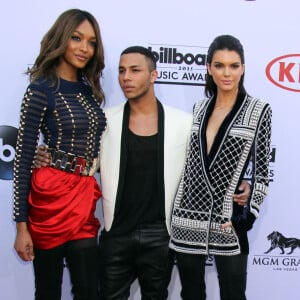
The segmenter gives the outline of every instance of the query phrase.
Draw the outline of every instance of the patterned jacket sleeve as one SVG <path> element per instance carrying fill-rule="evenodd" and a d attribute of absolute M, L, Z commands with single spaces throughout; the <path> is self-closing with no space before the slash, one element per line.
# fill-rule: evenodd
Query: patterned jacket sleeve
<path fill-rule="evenodd" d="M 253 153 L 253 165 L 252 180 L 251 184 L 252 188 L 251 195 L 249 200 L 250 212 L 256 217 L 258 217 L 260 207 L 263 202 L 268 190 L 269 182 L 269 164 L 270 154 L 271 132 L 271 125 L 272 111 L 270 106 L 267 103 L 262 114 L 261 119 L 259 123 L 257 132 L 252 151 Z"/>
<path fill-rule="evenodd" d="M 270 105 L 266 104 L 262 113 L 258 126 L 251 154 L 250 165 L 252 168 L 251 191 L 247 207 L 241 207 L 236 204 L 234 206 L 234 210 L 239 212 L 234 214 L 231 221 L 236 229 L 246 230 L 250 230 L 259 214 L 261 204 L 262 204 L 267 194 L 269 183 L 269 162 L 270 154 L 271 132 L 271 125 L 272 111 Z"/>
<path fill-rule="evenodd" d="M 25 93 L 21 106 L 20 120 L 19 127 L 14 164 L 14 199 L 13 216 L 15 221 L 20 222 L 26 222 L 28 213 L 28 197 L 30 188 L 31 176 L 34 164 L 35 151 L 38 143 L 40 130 L 44 114 L 47 107 L 47 101 L 45 93 L 37 86 L 30 85 Z"/>

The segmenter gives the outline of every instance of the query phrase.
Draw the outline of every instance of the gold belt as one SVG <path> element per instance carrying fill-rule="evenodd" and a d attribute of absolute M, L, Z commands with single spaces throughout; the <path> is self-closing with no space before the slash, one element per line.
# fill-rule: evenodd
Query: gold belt
<path fill-rule="evenodd" d="M 88 176 L 92 176 L 95 174 L 97 163 L 97 158 L 91 159 L 87 159 L 81 156 L 77 156 L 71 153 L 67 153 L 67 152 L 61 150 L 57 150 L 53 148 L 47 148 L 47 152 L 50 153 L 51 157 L 50 166 L 56 169 L 62 170 L 71 173 L 79 175 Z"/>

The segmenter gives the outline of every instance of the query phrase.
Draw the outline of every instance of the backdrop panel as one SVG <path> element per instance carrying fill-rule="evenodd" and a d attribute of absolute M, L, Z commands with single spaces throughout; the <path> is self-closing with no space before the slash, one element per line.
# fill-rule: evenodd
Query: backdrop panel
<path fill-rule="evenodd" d="M 245 85 L 250 94 L 264 99 L 270 103 L 273 109 L 273 127 L 270 176 L 270 192 L 264 204 L 259 218 L 250 233 L 249 273 L 247 293 L 249 300 L 263 300 L 267 297 L 276 300 L 288 299 L 293 300 L 299 299 L 298 290 L 300 270 L 300 221 L 298 216 L 300 205 L 297 192 L 299 163 L 298 158 L 299 149 L 300 69 L 299 34 L 300 5 L 298 0 L 273 1 L 217 0 L 202 1 L 196 0 L 140 1 L 136 0 L 120 1 L 115 0 L 105 1 L 58 1 L 13 0 L 1 2 L 0 35 L 2 39 L 0 50 L 2 76 L 1 81 L 2 108 L 0 114 L 0 239 L 1 246 L 0 269 L 0 299 L 22 300 L 33 299 L 34 288 L 32 264 L 21 262 L 14 251 L 15 224 L 12 220 L 12 166 L 15 148 L 16 129 L 18 125 L 20 105 L 28 80 L 24 73 L 33 62 L 38 52 L 41 39 L 60 13 L 69 8 L 80 8 L 90 11 L 99 21 L 105 46 L 105 72 L 102 80 L 107 99 L 107 107 L 125 100 L 117 82 L 118 59 L 121 51 L 129 45 L 142 45 L 150 48 L 158 57 L 159 78 L 155 88 L 158 97 L 162 102 L 190 112 L 194 103 L 203 97 L 203 88 L 205 69 L 205 57 L 207 48 L 214 37 L 226 33 L 237 36 L 245 47 L 246 65 Z M 209 257 L 206 276 L 208 300 L 219 300 L 217 279 L 213 260 Z M 277 246 L 268 253 L 275 231 L 287 238 L 294 238 L 297 246 L 294 250 L 283 244 L 283 251 Z M 180 299 L 180 281 L 175 267 L 170 288 L 170 299 Z M 68 273 L 66 269 L 63 286 L 63 299 L 71 299 Z M 132 286 L 131 300 L 140 299 L 138 284 Z M 177 61 L 163 59 L 164 53 L 172 53 L 177 57 Z M 102 219 L 101 202 L 98 208 L 98 215 Z"/>

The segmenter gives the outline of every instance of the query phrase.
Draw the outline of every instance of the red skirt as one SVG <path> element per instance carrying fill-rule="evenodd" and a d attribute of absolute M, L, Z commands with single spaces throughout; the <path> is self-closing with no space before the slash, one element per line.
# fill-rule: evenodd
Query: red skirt
<path fill-rule="evenodd" d="M 95 216 L 96 202 L 101 196 L 101 192 L 94 176 L 82 176 L 69 173 L 49 167 L 34 169 L 31 182 L 31 189 L 28 200 L 30 208 L 28 222 L 29 229 L 35 247 L 41 249 L 51 249 L 72 240 L 76 240 L 86 238 L 96 237 L 100 226 L 100 222 Z"/>

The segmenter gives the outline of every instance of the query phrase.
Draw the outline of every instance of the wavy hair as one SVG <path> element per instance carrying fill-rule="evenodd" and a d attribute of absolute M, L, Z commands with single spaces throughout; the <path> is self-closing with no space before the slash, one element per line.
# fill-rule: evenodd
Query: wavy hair
<path fill-rule="evenodd" d="M 52 81 L 55 84 L 59 84 L 59 79 L 56 73 L 56 66 L 58 65 L 60 58 L 64 55 L 69 41 L 75 30 L 83 21 L 87 20 L 92 26 L 95 32 L 96 38 L 96 46 L 94 55 L 84 68 L 85 69 L 78 70 L 78 78 L 82 78 L 89 83 L 96 98 L 100 103 L 105 99 L 103 90 L 100 83 L 100 79 L 102 75 L 102 72 L 105 66 L 104 61 L 104 53 L 100 30 L 99 25 L 94 16 L 89 13 L 89 12 L 77 9 L 71 9 L 62 13 L 44 36 L 41 42 L 40 52 L 35 61 L 32 68 L 27 71 L 30 77 L 30 82 L 40 78 L 45 78 Z"/>

